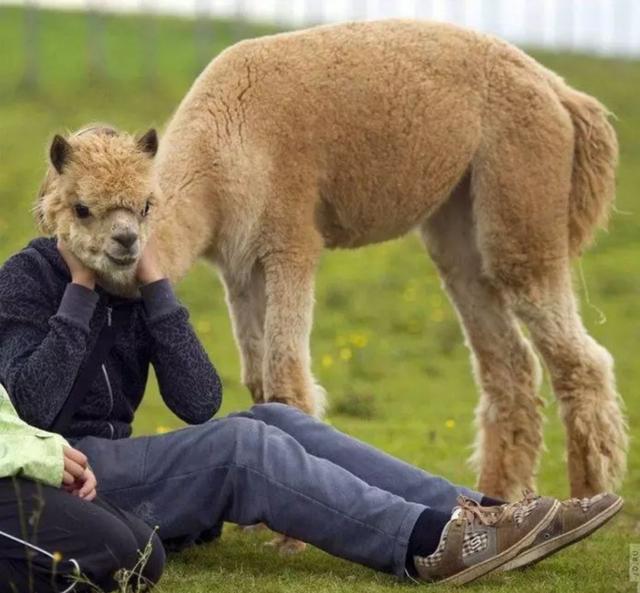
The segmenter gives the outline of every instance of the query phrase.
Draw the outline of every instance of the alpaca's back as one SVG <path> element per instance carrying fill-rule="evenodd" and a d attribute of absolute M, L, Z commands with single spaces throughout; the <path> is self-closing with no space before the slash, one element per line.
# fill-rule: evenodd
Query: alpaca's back
<path fill-rule="evenodd" d="M 280 211 L 292 218 L 292 226 L 306 226 L 312 219 L 326 246 L 353 247 L 395 238 L 415 228 L 443 203 L 471 166 L 480 146 L 493 136 L 496 126 L 511 127 L 528 107 L 529 98 L 535 97 L 537 112 L 526 125 L 540 129 L 539 118 L 549 118 L 548 123 L 571 141 L 571 123 L 555 92 L 546 70 L 515 48 L 494 38 L 450 25 L 412 21 L 383 21 L 328 26 L 241 42 L 222 53 L 200 75 L 178 109 L 166 131 L 158 157 L 158 170 L 163 191 L 178 207 L 184 194 L 200 192 L 188 206 L 188 216 L 199 209 L 204 217 L 213 216 L 212 224 L 231 233 L 223 241 L 241 242 L 264 210 Z M 506 106 L 488 102 L 510 77 L 518 82 L 516 91 L 506 97 Z"/>
<path fill-rule="evenodd" d="M 211 174 L 213 191 L 228 191 L 252 201 L 282 173 L 292 185 L 314 184 L 319 201 L 317 219 L 328 244 L 353 245 L 387 239 L 408 231 L 447 195 L 465 171 L 479 141 L 483 98 L 485 94 L 485 57 L 491 44 L 489 38 L 451 26 L 401 21 L 330 26 L 242 42 L 224 52 L 210 64 L 194 84 L 168 128 L 160 155 L 161 169 L 168 180 L 186 154 L 190 157 L 183 167 Z M 387 215 L 390 204 L 398 215 L 394 220 Z M 307 188 L 291 189 L 288 193 L 306 193 Z"/>

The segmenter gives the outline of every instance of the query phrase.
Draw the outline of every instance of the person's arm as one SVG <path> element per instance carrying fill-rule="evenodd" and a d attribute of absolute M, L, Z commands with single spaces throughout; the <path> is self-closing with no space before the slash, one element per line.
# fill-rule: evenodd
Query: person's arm
<path fill-rule="evenodd" d="M 141 289 L 147 316 L 147 325 L 151 338 L 151 361 L 154 367 L 158 381 L 161 395 L 166 404 L 176 415 L 189 424 L 199 424 L 211 419 L 219 409 L 222 397 L 222 385 L 219 377 L 205 350 L 188 320 L 187 310 L 178 302 L 171 285 L 167 279 L 160 279 L 145 285 Z"/>
<path fill-rule="evenodd" d="M 97 294 L 88 287 L 72 283 L 68 285 L 60 302 L 56 303 L 43 280 L 46 276 L 43 262 L 39 262 L 36 256 L 21 252 L 8 260 L 0 270 L 0 335 L 2 342 L 0 350 L 0 378 L 11 394 L 12 400 L 21 416 L 29 424 L 42 428 L 49 428 L 65 402 L 87 351 L 90 321 L 98 299 Z"/>
<path fill-rule="evenodd" d="M 212 418 L 220 407 L 222 396 L 222 386 L 218 374 L 188 320 L 188 312 L 178 301 L 169 280 L 164 277 L 157 260 L 154 238 L 150 237 L 138 263 L 137 276 L 146 312 L 146 321 L 151 340 L 150 347 L 150 359 L 155 370 L 162 398 L 172 412 L 188 424 L 200 424 Z"/>

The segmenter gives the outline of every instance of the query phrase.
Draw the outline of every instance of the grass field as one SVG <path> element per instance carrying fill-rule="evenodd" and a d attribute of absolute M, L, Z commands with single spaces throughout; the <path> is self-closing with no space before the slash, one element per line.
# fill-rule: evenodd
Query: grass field
<path fill-rule="evenodd" d="M 462 483 L 473 484 L 474 475 L 465 462 L 474 436 L 473 411 L 477 397 L 456 317 L 441 290 L 433 266 L 415 237 L 363 250 L 325 254 L 319 272 L 315 331 L 313 335 L 314 371 L 331 395 L 330 421 L 338 427 L 408 461 Z M 104 120 L 134 131 L 162 125 L 192 81 L 198 66 L 191 22 L 159 18 L 151 31 L 147 21 L 137 17 L 107 17 L 105 27 L 107 81 L 91 82 L 86 73 L 86 33 L 83 15 L 41 12 L 40 87 L 36 92 L 20 88 L 23 61 L 23 13 L 18 9 L 0 8 L 0 36 L 4 57 L 0 62 L 0 262 L 22 247 L 36 232 L 29 210 L 43 171 L 46 143 L 54 131 L 72 129 L 92 120 Z M 580 285 L 585 320 L 593 335 L 611 350 L 616 360 L 619 386 L 626 401 L 632 433 L 637 434 L 640 411 L 638 348 L 640 344 L 640 194 L 640 62 L 535 53 L 542 62 L 565 76 L 570 83 L 601 98 L 616 115 L 622 153 L 617 211 L 608 234 L 603 234 L 582 265 L 592 307 L 585 302 L 585 291 Z M 276 591 L 377 592 L 414 588 L 408 584 L 328 556 L 314 549 L 294 558 L 281 558 L 262 545 L 268 535 L 246 535 L 228 527 L 220 542 L 173 556 L 159 591 L 169 593 Z M 623 489 L 627 507 L 610 529 L 526 572 L 489 577 L 469 587 L 469 591 L 517 592 L 628 592 L 637 586 L 629 581 L 629 543 L 640 543 L 640 452 L 636 439 L 632 439 L 628 477 Z M 201 263 L 177 289 L 191 312 L 193 322 L 226 383 L 223 413 L 249 406 L 249 397 L 239 382 L 239 363 L 219 282 L 212 269 Z M 557 415 L 557 405 L 546 386 L 546 448 L 539 475 L 539 491 L 559 496 L 568 495 L 562 431 Z M 181 425 L 160 402 L 155 384 L 151 384 L 135 426 L 137 434 L 162 432 Z M 231 26 L 217 23 L 210 56 L 230 42 Z M 150 30 L 157 43 L 153 45 L 157 77 L 149 77 L 144 43 Z M 604 324 L 596 307 L 607 317 Z"/>

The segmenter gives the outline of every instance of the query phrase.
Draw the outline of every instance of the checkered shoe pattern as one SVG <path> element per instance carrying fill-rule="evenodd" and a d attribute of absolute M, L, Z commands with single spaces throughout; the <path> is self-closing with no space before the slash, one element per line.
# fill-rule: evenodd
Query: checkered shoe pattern
<path fill-rule="evenodd" d="M 484 551 L 487 547 L 489 543 L 489 537 L 487 531 L 483 530 L 474 530 L 468 527 L 463 535 L 462 557 L 466 558 L 474 554 Z M 446 546 L 449 524 L 447 524 L 444 529 L 438 546 L 432 554 L 426 557 L 415 557 L 415 563 L 426 567 L 434 567 L 440 562 Z M 456 518 L 456 511 L 451 518 Z"/>
<path fill-rule="evenodd" d="M 472 532 L 466 531 L 463 539 L 462 556 L 464 558 L 483 551 L 487 548 L 489 541 L 489 537 L 487 531 L 476 531 Z"/>

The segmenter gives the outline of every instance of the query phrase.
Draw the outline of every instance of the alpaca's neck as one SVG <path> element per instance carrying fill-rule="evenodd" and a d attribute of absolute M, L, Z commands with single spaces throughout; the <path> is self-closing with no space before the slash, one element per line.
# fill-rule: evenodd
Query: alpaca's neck
<path fill-rule="evenodd" d="M 164 194 L 162 201 L 158 206 L 157 218 L 154 222 L 152 231 L 158 251 L 157 256 L 162 270 L 171 281 L 177 282 L 184 276 L 195 262 L 211 245 L 213 235 L 212 220 L 212 213 L 208 211 L 200 196 L 187 190 L 180 194 Z"/>

